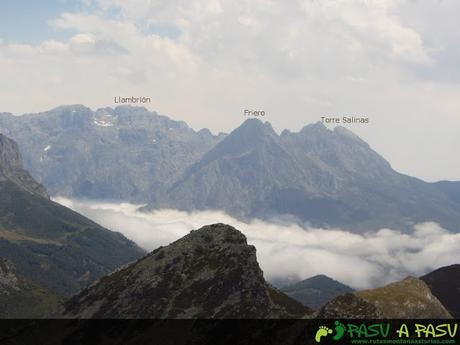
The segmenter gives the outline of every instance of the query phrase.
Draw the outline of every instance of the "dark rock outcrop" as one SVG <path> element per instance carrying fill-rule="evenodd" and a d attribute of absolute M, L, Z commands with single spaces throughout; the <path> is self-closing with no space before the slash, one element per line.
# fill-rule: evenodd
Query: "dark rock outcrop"
<path fill-rule="evenodd" d="M 427 284 L 434 296 L 438 299 L 454 318 L 460 318 L 460 264 L 456 264 L 440 268 L 420 278 L 423 281 Z"/>
<path fill-rule="evenodd" d="M 272 287 L 264 280 L 262 272 L 257 262 L 255 248 L 247 244 L 245 236 L 231 226 L 220 224 L 213 224 L 194 231 L 166 247 L 160 247 L 145 257 L 105 277 L 66 302 L 64 315 L 68 317 L 89 318 L 277 318 L 302 317 L 312 311 Z"/>
<path fill-rule="evenodd" d="M 41 196 L 45 198 L 49 198 L 48 194 L 43 186 L 35 181 L 26 170 L 22 167 L 22 158 L 17 145 L 14 141 L 8 138 L 0 133 L 0 182 L 8 180 L 14 182 L 19 187 L 27 191 Z"/>

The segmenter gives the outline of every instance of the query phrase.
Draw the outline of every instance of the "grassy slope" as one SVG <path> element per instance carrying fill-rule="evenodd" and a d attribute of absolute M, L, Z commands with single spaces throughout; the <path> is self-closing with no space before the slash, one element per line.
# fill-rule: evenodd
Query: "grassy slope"
<path fill-rule="evenodd" d="M 38 195 L 32 194 L 20 188 L 12 182 L 0 182 L 0 254 L 14 263 L 20 275 L 35 282 L 39 285 L 61 295 L 68 296 L 78 291 L 83 287 L 91 283 L 103 275 L 143 255 L 144 251 L 118 233 L 111 232 L 82 216 L 64 207 Z"/>

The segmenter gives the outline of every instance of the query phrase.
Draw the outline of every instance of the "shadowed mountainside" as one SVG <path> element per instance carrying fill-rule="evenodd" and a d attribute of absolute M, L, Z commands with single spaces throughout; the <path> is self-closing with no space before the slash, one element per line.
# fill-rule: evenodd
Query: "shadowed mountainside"
<path fill-rule="evenodd" d="M 21 159 L 14 142 L 0 134 L 0 255 L 14 264 L 17 274 L 41 287 L 61 295 L 71 295 L 98 278 L 120 266 L 138 258 L 145 252 L 120 234 L 105 229 L 85 217 L 50 200 L 42 186 L 35 182 L 20 164 Z"/>
<path fill-rule="evenodd" d="M 460 318 L 460 264 L 456 264 L 440 268 L 419 278 L 427 284 L 434 296 L 436 296 L 454 318 Z"/>
<path fill-rule="evenodd" d="M 0 258 L 0 318 L 6 318 L 10 319 L 17 318 L 39 318 L 52 316 L 62 302 L 62 299 L 58 295 L 39 287 L 34 283 L 17 275 L 14 265 L 10 261 Z"/>

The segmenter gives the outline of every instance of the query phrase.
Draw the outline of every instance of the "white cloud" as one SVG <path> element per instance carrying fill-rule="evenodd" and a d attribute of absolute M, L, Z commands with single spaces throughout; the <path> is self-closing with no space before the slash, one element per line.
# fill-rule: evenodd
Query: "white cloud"
<path fill-rule="evenodd" d="M 460 124 L 458 99 L 460 76 L 457 66 L 460 53 L 456 45 L 460 38 L 460 25 L 456 14 L 460 9 L 459 1 L 347 0 L 314 1 L 310 0 L 276 1 L 268 0 L 132 0 L 86 0 L 85 12 L 64 13 L 52 23 L 56 30 L 69 30 L 76 33 L 67 40 L 57 40 L 51 37 L 36 45 L 0 42 L 0 79 L 2 111 L 11 111 L 17 113 L 42 111 L 58 105 L 80 103 L 93 107 L 111 106 L 115 95 L 145 95 L 152 99 L 152 109 L 187 122 L 196 128 L 207 127 L 215 131 L 230 130 L 243 121 L 242 109 L 264 109 L 270 122 L 279 130 L 286 128 L 297 129 L 326 115 L 363 115 L 371 117 L 371 124 L 352 128 L 401 170 L 428 179 L 460 179 L 460 162 L 451 161 L 460 143 L 458 132 Z"/>
<path fill-rule="evenodd" d="M 120 232 L 148 250 L 152 250 L 161 245 L 166 245 L 185 235 L 191 230 L 211 223 L 222 223 L 231 224 L 246 235 L 250 244 L 254 244 L 257 250 L 257 256 L 266 278 L 270 280 L 285 279 L 303 279 L 318 274 L 325 274 L 356 288 L 365 288 L 379 286 L 412 275 L 418 276 L 442 266 L 460 262 L 460 234 L 451 234 L 435 223 L 426 223 L 415 225 L 413 233 L 405 234 L 395 230 L 385 229 L 364 234 L 353 234 L 346 231 L 305 228 L 291 224 L 270 223 L 255 219 L 248 223 L 244 223 L 233 218 L 222 212 L 212 211 L 188 213 L 175 210 L 162 210 L 149 213 L 141 213 L 137 211 L 138 206 L 126 203 L 121 204 L 89 202 L 57 198 L 56 201 L 81 213 L 108 228 Z"/>

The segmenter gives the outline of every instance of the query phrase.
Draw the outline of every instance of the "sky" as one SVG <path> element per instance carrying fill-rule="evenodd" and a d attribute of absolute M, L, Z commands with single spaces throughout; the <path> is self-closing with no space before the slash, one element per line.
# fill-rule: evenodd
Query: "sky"
<path fill-rule="evenodd" d="M 275 220 L 269 223 L 256 219 L 244 223 L 233 218 L 223 212 L 215 211 L 206 211 L 189 213 L 176 210 L 158 210 L 150 213 L 138 212 L 136 204 L 73 200 L 59 197 L 56 201 L 90 218 L 109 229 L 123 233 L 127 237 L 149 251 L 168 244 L 205 225 L 216 223 L 230 224 L 246 235 L 249 244 L 255 245 L 257 258 L 266 278 L 270 281 L 296 282 L 322 273 L 356 289 L 361 289 L 377 287 L 403 279 L 409 275 L 418 277 L 439 268 L 460 262 L 460 234 L 450 233 L 435 223 L 429 222 L 415 225 L 412 232 L 406 233 L 396 230 L 384 229 L 363 234 L 355 234 L 339 229 L 323 229 L 304 227 Z"/>
<path fill-rule="evenodd" d="M 196 129 L 207 127 L 214 132 L 229 131 L 245 120 L 243 110 L 265 110 L 265 119 L 278 131 L 287 128 L 296 131 L 324 116 L 361 116 L 370 118 L 369 124 L 346 125 L 387 159 L 399 171 L 430 181 L 445 179 L 460 180 L 460 161 L 457 157 L 460 144 L 460 68 L 460 2 L 456 0 L 198 0 L 74 0 L 46 0 L 42 1 L 2 0 L 0 6 L 0 112 L 19 114 L 44 111 L 63 104 L 83 104 L 94 109 L 114 105 L 115 96 L 144 96 L 153 99 L 146 107 L 177 120 L 183 120 Z"/>

